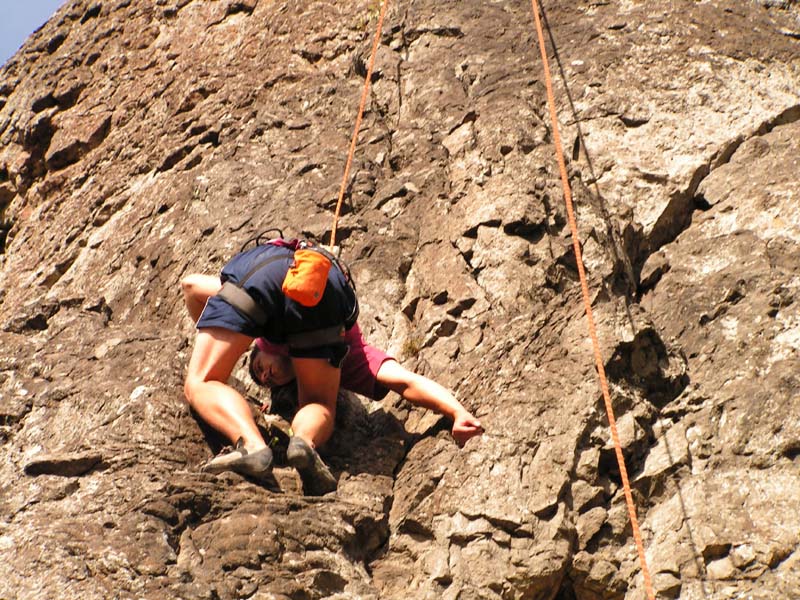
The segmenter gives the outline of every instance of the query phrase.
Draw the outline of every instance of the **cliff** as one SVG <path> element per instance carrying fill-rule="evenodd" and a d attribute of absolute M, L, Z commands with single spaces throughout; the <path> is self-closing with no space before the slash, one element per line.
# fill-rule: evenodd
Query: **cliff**
<path fill-rule="evenodd" d="M 303 498 L 295 472 L 279 466 L 274 487 L 198 472 L 220 443 L 196 421 L 183 400 L 183 380 L 194 329 L 183 307 L 178 281 L 188 272 L 216 272 L 246 239 L 266 228 L 327 239 L 380 5 L 373 0 L 304 2 L 255 0 L 69 0 L 0 71 L 0 598 L 127 599 L 395 598 L 597 600 L 643 598 L 644 589 L 593 362 L 556 162 L 531 5 L 524 2 L 415 0 L 390 4 L 337 238 L 358 282 L 366 339 L 447 386 L 480 418 L 487 432 L 459 450 L 442 421 L 391 396 L 379 404 L 351 396 L 326 457 L 340 481 L 336 494 Z M 655 589 L 660 599 L 800 598 L 800 374 L 800 8 L 795 0 L 643 0 L 635 2 L 547 2 L 544 8 L 561 128 L 599 335 Z M 234 382 L 257 401 L 269 399 L 249 382 L 244 364 Z"/>

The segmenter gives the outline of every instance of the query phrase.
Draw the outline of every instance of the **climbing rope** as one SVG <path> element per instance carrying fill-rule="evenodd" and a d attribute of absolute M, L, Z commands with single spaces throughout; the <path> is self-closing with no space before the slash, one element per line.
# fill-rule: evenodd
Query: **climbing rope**
<path fill-rule="evenodd" d="M 336 234 L 340 212 L 344 196 L 347 186 L 348 179 L 364 111 L 369 91 L 375 58 L 379 44 L 385 15 L 389 0 L 383 0 L 382 7 L 378 21 L 377 28 L 368 64 L 365 80 L 356 121 L 343 176 L 341 183 L 332 226 L 329 248 L 333 251 L 335 246 Z"/>
<path fill-rule="evenodd" d="M 552 125 L 554 142 L 566 206 L 574 251 L 578 270 L 589 331 L 593 346 L 595 362 L 609 422 L 617 460 L 624 489 L 624 493 L 647 595 L 650 600 L 656 600 L 647 563 L 630 485 L 620 442 L 598 339 L 592 312 L 589 290 L 581 253 L 577 227 L 557 119 L 553 89 L 538 4 L 537 0 L 531 0 L 543 65 L 549 109 Z"/>

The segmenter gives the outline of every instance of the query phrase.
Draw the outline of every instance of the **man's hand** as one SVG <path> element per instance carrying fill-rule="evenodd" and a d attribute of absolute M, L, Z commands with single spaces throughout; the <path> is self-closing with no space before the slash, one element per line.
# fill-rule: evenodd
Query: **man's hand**
<path fill-rule="evenodd" d="M 452 433 L 453 438 L 459 446 L 462 446 L 471 438 L 482 433 L 483 429 L 479 421 L 468 412 L 463 412 L 459 411 L 454 418 Z"/>

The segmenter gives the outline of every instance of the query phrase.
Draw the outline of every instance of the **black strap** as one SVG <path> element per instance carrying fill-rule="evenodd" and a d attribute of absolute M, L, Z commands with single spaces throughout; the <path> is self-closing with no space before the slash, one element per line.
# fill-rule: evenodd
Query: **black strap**
<path fill-rule="evenodd" d="M 265 259 L 258 262 L 247 272 L 238 284 L 228 281 L 225 282 L 217 295 L 227 302 L 243 315 L 259 326 L 265 326 L 268 320 L 268 316 L 257 302 L 244 287 L 248 279 L 259 270 L 279 260 L 285 259 L 293 256 L 293 252 L 285 252 L 277 255 L 270 256 Z"/>
<path fill-rule="evenodd" d="M 251 276 L 261 269 L 276 261 L 287 258 L 291 258 L 295 255 L 293 251 L 271 256 L 255 264 L 244 276 L 239 283 L 238 286 L 243 289 L 246 282 Z"/>
<path fill-rule="evenodd" d="M 296 349 L 303 349 L 344 343 L 345 328 L 344 325 L 337 325 L 331 327 L 288 335 L 287 340 L 289 348 Z"/>
<path fill-rule="evenodd" d="M 259 326 L 265 326 L 269 317 L 246 290 L 227 280 L 223 285 L 217 295 L 241 313 Z"/>
<path fill-rule="evenodd" d="M 354 310 L 343 324 L 316 330 L 287 335 L 287 340 L 289 348 L 303 349 L 343 343 L 345 330 L 351 328 L 355 323 L 359 314 L 358 303 L 354 282 L 346 266 L 327 250 L 321 251 L 344 276 L 347 283 L 352 289 L 355 300 Z M 255 264 L 245 275 L 238 285 L 228 280 L 224 283 L 217 295 L 258 326 L 265 326 L 268 321 L 269 317 L 259 304 L 244 287 L 247 280 L 256 272 L 274 262 L 293 256 L 293 251 L 269 257 Z M 320 251 L 319 246 L 305 246 L 316 251 Z"/>

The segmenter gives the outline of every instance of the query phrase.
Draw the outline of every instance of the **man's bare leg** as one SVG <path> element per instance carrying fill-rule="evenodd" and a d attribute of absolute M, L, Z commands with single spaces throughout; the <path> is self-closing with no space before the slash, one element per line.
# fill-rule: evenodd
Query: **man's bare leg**
<path fill-rule="evenodd" d="M 341 371 L 333 366 L 325 359 L 297 358 L 292 358 L 292 364 L 298 384 L 298 401 L 299 409 L 292 423 L 292 429 L 295 435 L 301 437 L 314 448 L 324 444 L 331 436 L 334 426 L 336 407 L 336 402 L 340 381 Z"/>
<path fill-rule="evenodd" d="M 293 436 L 291 437 L 287 451 L 287 461 L 298 470 L 302 480 L 305 493 L 312 495 L 321 495 L 335 490 L 337 485 L 336 479 L 314 449 L 329 440 L 333 431 L 335 418 L 336 402 L 340 379 L 340 370 L 332 366 L 325 359 L 303 359 L 293 358 L 292 363 L 297 377 L 299 409 L 292 423 Z"/>
<path fill-rule="evenodd" d="M 266 446 L 253 418 L 251 410 L 245 399 L 235 390 L 225 383 L 228 379 L 239 358 L 247 349 L 252 341 L 250 337 L 220 328 L 207 328 L 199 330 L 188 369 L 184 388 L 187 401 L 204 421 L 223 434 L 235 444 L 241 436 L 247 451 L 256 451 Z"/>
<path fill-rule="evenodd" d="M 222 286 L 219 277 L 208 275 L 194 273 L 186 276 L 181 281 L 181 286 L 186 306 L 189 313 L 194 322 L 198 321 L 208 299 L 218 293 Z"/>

